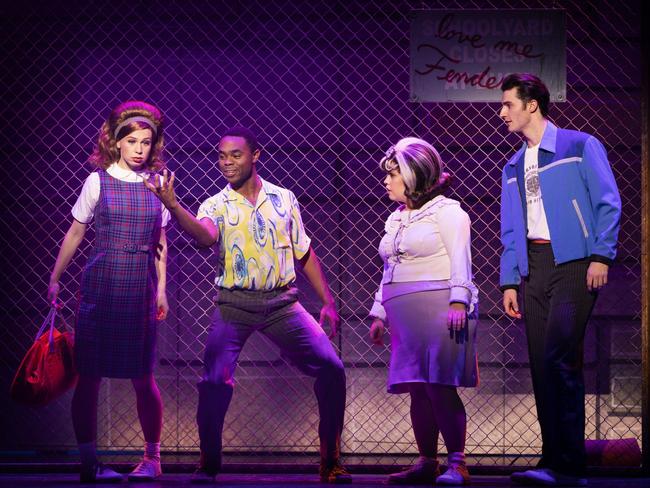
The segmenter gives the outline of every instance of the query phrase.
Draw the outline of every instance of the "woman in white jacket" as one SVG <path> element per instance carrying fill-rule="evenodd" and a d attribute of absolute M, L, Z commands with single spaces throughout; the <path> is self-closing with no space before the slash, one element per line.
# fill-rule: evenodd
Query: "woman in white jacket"
<path fill-rule="evenodd" d="M 472 281 L 470 239 L 470 219 L 457 201 L 445 197 L 443 193 L 451 185 L 451 176 L 444 172 L 439 154 L 431 144 L 416 138 L 404 138 L 388 150 L 380 165 L 387 174 L 384 182 L 389 198 L 401 205 L 388 218 L 379 251 L 384 263 L 383 277 L 370 314 L 373 319 L 370 331 L 371 341 L 382 345 L 386 324 L 391 326 L 391 358 L 388 379 L 388 393 L 409 393 L 411 398 L 411 419 L 420 457 L 417 463 L 407 470 L 389 476 L 388 482 L 392 484 L 462 484 L 470 482 L 464 454 L 466 430 L 466 416 L 464 406 L 457 392 L 457 387 L 475 387 L 478 383 L 476 344 L 476 320 L 468 318 L 476 315 L 477 290 Z M 437 459 L 438 433 L 443 436 L 448 452 L 448 470 L 441 476 Z"/>

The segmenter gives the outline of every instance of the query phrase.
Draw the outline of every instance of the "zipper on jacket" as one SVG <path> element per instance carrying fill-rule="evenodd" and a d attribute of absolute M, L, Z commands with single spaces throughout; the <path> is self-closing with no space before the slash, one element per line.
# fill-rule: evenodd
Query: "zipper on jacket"
<path fill-rule="evenodd" d="M 572 199 L 572 202 L 583 231 L 584 236 L 586 239 L 589 235 L 581 212 L 577 201 L 576 199 Z"/>

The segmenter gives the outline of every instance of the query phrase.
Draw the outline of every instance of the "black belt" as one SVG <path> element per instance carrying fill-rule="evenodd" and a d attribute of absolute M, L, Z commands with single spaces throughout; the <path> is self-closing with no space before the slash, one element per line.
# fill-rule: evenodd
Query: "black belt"
<path fill-rule="evenodd" d="M 256 290 L 241 288 L 228 288 L 216 286 L 217 291 L 236 292 L 244 292 L 254 294 L 282 293 L 290 290 L 296 286 L 293 282 L 292 283 L 276 288 L 269 290 Z"/>

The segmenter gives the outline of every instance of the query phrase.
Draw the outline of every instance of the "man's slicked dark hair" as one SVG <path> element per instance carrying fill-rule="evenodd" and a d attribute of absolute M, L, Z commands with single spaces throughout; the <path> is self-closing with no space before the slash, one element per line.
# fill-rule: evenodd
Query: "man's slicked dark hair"
<path fill-rule="evenodd" d="M 525 103 L 535 99 L 538 103 L 542 116 L 546 117 L 548 115 L 550 100 L 550 96 L 549 91 L 545 84 L 535 75 L 528 73 L 513 73 L 504 78 L 501 88 L 504 92 L 513 88 L 517 88 L 517 96 Z"/>
<path fill-rule="evenodd" d="M 229 129 L 222 134 L 221 139 L 228 136 L 233 137 L 239 137 L 245 139 L 249 149 L 253 152 L 260 148 L 259 144 L 255 135 L 251 130 L 245 127 L 241 126 L 236 126 Z"/>

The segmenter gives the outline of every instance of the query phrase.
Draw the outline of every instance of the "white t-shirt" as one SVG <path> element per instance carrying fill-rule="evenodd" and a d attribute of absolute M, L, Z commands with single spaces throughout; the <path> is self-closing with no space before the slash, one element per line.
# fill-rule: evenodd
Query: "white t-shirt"
<path fill-rule="evenodd" d="M 95 209 L 99 200 L 100 192 L 100 178 L 98 172 L 93 172 L 87 177 L 80 194 L 71 212 L 73 217 L 78 221 L 82 223 L 87 224 L 91 222 L 94 216 Z M 124 169 L 113 163 L 106 171 L 112 177 L 125 182 L 142 184 L 144 173 L 136 172 Z M 161 202 L 162 216 L 162 227 L 166 226 L 171 218 L 168 210 Z"/>
<path fill-rule="evenodd" d="M 543 203 L 543 199 L 539 182 L 538 161 L 539 144 L 532 147 L 527 147 L 525 154 L 524 177 L 527 211 L 527 235 L 528 239 L 539 239 L 550 240 L 550 235 Z"/>

